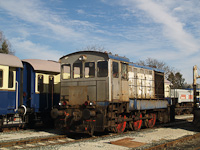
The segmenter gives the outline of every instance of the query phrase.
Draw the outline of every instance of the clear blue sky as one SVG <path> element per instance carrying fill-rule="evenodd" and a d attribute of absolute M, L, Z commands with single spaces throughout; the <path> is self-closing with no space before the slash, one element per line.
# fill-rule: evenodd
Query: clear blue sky
<path fill-rule="evenodd" d="M 170 66 L 175 68 L 182 73 L 188 83 L 192 83 L 192 67 L 196 64 L 200 67 L 200 0 L 136 0 L 86 0 L 0 0 L 0 29 L 11 43 L 13 48 L 16 52 L 15 55 L 22 59 L 33 58 L 57 60 L 64 55 L 84 48 L 88 46 L 96 45 L 104 48 L 108 51 L 117 54 L 128 57 L 131 61 L 135 62 L 139 60 L 144 60 L 149 57 L 157 59 L 166 63 Z"/>

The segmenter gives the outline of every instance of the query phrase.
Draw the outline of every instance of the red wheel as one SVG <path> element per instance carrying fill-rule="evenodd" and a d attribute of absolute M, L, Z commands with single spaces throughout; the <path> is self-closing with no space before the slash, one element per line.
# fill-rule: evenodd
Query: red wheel
<path fill-rule="evenodd" d="M 140 119 L 138 120 L 133 122 L 133 129 L 137 131 L 141 129 L 142 123 L 142 119 Z M 141 114 L 137 117 L 142 118 L 142 114 Z M 133 117 L 135 117 L 134 115 Z"/>
<path fill-rule="evenodd" d="M 152 118 L 148 120 L 147 125 L 147 127 L 151 128 L 154 127 L 156 120 L 156 114 L 152 113 L 148 115 L 152 117 Z"/>
<path fill-rule="evenodd" d="M 116 131 L 117 133 L 121 133 L 124 132 L 124 131 L 126 127 L 126 123 L 128 122 L 124 121 L 122 122 L 117 124 Z M 123 119 L 121 115 L 120 114 L 119 119 Z M 124 115 L 124 119 L 126 119 L 126 115 Z"/>

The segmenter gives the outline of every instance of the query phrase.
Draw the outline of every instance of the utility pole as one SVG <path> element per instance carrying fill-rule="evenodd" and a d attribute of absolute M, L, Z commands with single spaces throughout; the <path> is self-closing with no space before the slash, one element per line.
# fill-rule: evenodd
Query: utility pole
<path fill-rule="evenodd" d="M 196 91 L 197 85 L 197 79 L 200 78 L 200 76 L 199 76 L 197 71 L 197 67 L 196 64 L 193 68 L 193 96 L 194 104 L 194 108 L 197 108 L 197 95 L 196 97 L 197 93 Z"/>
<path fill-rule="evenodd" d="M 197 79 L 200 78 L 200 77 L 197 72 L 197 67 L 196 64 L 193 68 L 193 99 L 194 103 L 193 112 L 194 115 L 193 122 L 194 125 L 199 128 L 200 126 L 200 110 L 198 105 L 197 107 L 197 95 L 196 97 L 197 93 L 196 91 L 197 87 Z"/>

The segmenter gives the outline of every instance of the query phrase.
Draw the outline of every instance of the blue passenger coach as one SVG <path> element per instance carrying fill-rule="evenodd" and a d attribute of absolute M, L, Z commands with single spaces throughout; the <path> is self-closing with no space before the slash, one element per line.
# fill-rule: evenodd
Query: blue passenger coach
<path fill-rule="evenodd" d="M 60 64 L 57 62 L 44 60 L 34 59 L 24 59 L 26 60 L 22 60 L 24 68 L 23 73 L 23 103 L 27 106 L 28 110 L 28 116 L 29 120 L 26 121 L 31 125 L 35 125 L 33 124 L 41 121 L 45 124 L 51 120 L 50 117 L 50 111 L 52 107 L 58 105 L 60 97 Z"/>
<path fill-rule="evenodd" d="M 52 122 L 50 116 L 50 112 L 53 106 L 59 105 L 60 95 L 60 64 L 57 62 L 44 60 L 34 59 L 27 59 L 22 61 L 17 57 L 12 55 L 4 54 L 0 54 L 0 130 L 5 127 L 9 126 L 23 126 L 27 124 L 32 126 L 40 122 L 48 125 Z"/>
<path fill-rule="evenodd" d="M 23 118 L 24 110 L 22 116 L 18 114 L 19 106 L 20 106 L 24 103 L 21 100 L 20 93 L 22 89 L 21 88 L 22 72 L 23 66 L 21 60 L 15 56 L 11 55 L 5 54 L 0 53 L 0 129 L 5 126 L 16 124 L 20 122 L 22 122 Z M 26 109 L 24 105 L 23 104 L 24 109 Z"/>

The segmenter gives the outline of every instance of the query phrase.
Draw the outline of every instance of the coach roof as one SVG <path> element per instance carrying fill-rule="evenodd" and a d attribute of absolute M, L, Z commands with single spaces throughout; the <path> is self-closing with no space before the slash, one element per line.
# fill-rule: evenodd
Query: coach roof
<path fill-rule="evenodd" d="M 0 65 L 4 65 L 14 67 L 18 67 L 23 68 L 23 66 L 21 60 L 17 57 L 13 55 L 0 53 Z"/>
<path fill-rule="evenodd" d="M 96 51 L 77 51 L 79 52 L 75 52 L 64 56 L 60 58 L 60 60 L 66 57 L 68 57 L 72 55 L 79 54 L 87 54 L 102 55 L 102 54 L 105 55 L 107 58 L 112 59 L 119 60 L 120 61 L 129 62 L 129 59 L 125 57 L 121 57 L 117 55 L 112 55 L 111 53 Z"/>
<path fill-rule="evenodd" d="M 53 61 L 46 60 L 34 59 L 25 59 L 21 61 L 28 63 L 32 66 L 35 71 L 42 71 L 53 72 L 60 73 L 60 63 Z"/>

